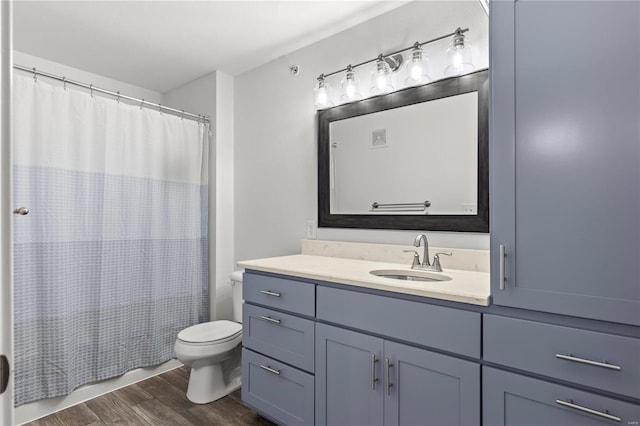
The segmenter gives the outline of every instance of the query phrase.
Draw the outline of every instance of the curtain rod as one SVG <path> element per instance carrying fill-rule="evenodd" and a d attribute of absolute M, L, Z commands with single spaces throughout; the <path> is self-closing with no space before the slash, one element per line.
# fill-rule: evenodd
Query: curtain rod
<path fill-rule="evenodd" d="M 210 123 L 210 119 L 203 115 L 197 115 L 180 110 L 164 106 L 160 104 L 149 102 L 142 99 L 124 95 L 119 92 L 115 92 L 105 89 L 97 87 L 92 84 L 88 84 L 68 79 L 63 76 L 59 76 L 38 70 L 34 67 L 30 68 L 20 65 L 14 63 L 13 68 L 21 71 L 28 72 L 34 75 L 34 79 L 37 76 L 41 76 L 63 82 L 63 84 L 69 84 L 87 89 L 92 92 L 96 92 L 116 97 L 117 100 L 122 99 L 128 100 L 139 104 L 141 108 L 143 106 L 150 108 L 156 109 L 161 112 L 166 112 L 172 115 L 180 116 L 182 118 L 186 118 L 205 123 Z"/>

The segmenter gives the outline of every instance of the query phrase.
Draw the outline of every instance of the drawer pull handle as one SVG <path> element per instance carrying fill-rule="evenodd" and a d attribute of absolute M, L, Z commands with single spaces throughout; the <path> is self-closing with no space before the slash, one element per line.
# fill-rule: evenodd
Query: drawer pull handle
<path fill-rule="evenodd" d="M 268 316 L 260 316 L 259 318 L 262 320 L 270 322 L 277 324 L 280 324 L 281 322 L 281 320 L 272 318 Z"/>
<path fill-rule="evenodd" d="M 378 361 L 375 354 L 371 354 L 371 385 L 373 390 L 375 390 L 375 385 L 377 381 L 378 383 L 378 379 L 376 376 L 376 364 Z"/>
<path fill-rule="evenodd" d="M 621 366 L 605 363 L 607 362 L 599 362 L 581 358 L 575 357 L 571 354 L 567 355 L 561 354 L 555 354 L 556 358 L 579 363 L 600 367 L 618 371 L 621 371 Z"/>
<path fill-rule="evenodd" d="M 505 246 L 500 244 L 499 249 L 499 289 L 504 291 L 505 287 Z"/>
<path fill-rule="evenodd" d="M 391 387 L 394 385 L 389 381 L 391 380 L 390 373 L 390 367 L 391 369 L 392 365 L 390 362 L 389 358 L 385 358 L 385 367 L 386 387 L 386 394 L 389 395 L 391 394 Z"/>
<path fill-rule="evenodd" d="M 617 422 L 621 422 L 622 420 L 621 418 L 610 414 L 606 412 L 603 412 L 585 407 L 575 404 L 574 404 L 572 400 L 566 401 L 560 400 L 556 400 L 556 403 L 563 406 L 580 411 L 591 414 Z"/>
<path fill-rule="evenodd" d="M 279 375 L 280 375 L 280 370 L 277 370 L 270 367 L 271 366 L 260 365 L 260 369 L 261 368 L 274 374 Z"/>
<path fill-rule="evenodd" d="M 281 297 L 281 293 L 279 293 L 267 290 L 261 290 L 260 293 L 270 296 L 279 297 Z"/>

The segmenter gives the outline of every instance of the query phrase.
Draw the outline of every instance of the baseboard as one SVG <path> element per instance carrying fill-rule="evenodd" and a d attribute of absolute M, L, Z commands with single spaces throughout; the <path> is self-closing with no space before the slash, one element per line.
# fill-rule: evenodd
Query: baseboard
<path fill-rule="evenodd" d="M 80 387 L 68 395 L 59 397 L 35 401 L 31 403 L 25 404 L 15 409 L 15 421 L 18 426 L 46 416 L 105 394 L 152 377 L 182 366 L 183 364 L 175 358 L 162 364 L 152 367 L 134 369 L 118 377 Z"/>

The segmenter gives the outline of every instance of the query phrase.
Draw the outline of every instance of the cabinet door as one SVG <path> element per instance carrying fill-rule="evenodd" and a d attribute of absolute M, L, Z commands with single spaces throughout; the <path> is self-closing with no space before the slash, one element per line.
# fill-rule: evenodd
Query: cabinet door
<path fill-rule="evenodd" d="M 385 426 L 398 425 L 448 426 L 459 425 L 471 426 L 480 424 L 480 368 L 479 364 L 392 342 L 384 341 L 384 349 L 383 370 L 385 394 Z M 389 366 L 387 375 L 387 361 Z"/>
<path fill-rule="evenodd" d="M 612 399 L 539 380 L 483 366 L 483 426 L 536 426 L 540 425 L 557 426 L 590 426 L 619 424 L 624 425 L 635 425 L 640 419 L 640 406 Z"/>
<path fill-rule="evenodd" d="M 491 2 L 490 30 L 491 60 L 491 258 L 493 302 L 497 304 L 630 324 L 640 325 L 640 158 L 639 154 L 640 138 L 640 1 L 572 1 L 498 0 Z M 506 248 L 504 289 L 500 290 L 501 244 Z"/>
<path fill-rule="evenodd" d="M 321 425 L 383 425 L 383 382 L 381 377 L 383 344 L 381 339 L 350 331 L 322 324 L 316 324 L 316 406 L 315 410 L 316 424 Z"/>

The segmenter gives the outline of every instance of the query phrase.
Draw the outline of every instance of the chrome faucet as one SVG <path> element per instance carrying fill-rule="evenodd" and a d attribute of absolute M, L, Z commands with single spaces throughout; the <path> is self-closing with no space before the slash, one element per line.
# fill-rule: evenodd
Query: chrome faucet
<path fill-rule="evenodd" d="M 428 240 L 425 234 L 418 234 L 414 241 L 414 246 L 419 248 L 422 242 L 424 240 L 422 262 L 420 262 L 420 258 L 416 250 L 405 250 L 405 252 L 413 252 L 414 254 L 411 269 L 415 269 L 438 272 L 442 272 L 442 268 L 439 255 L 453 256 L 451 252 L 439 252 L 434 255 L 433 265 L 430 264 L 429 259 L 429 249 Z"/>
<path fill-rule="evenodd" d="M 429 257 L 429 249 L 428 240 L 425 234 L 418 234 L 415 238 L 414 242 L 414 246 L 419 248 L 422 240 L 424 241 L 422 262 L 418 266 L 422 268 L 430 266 Z"/>

